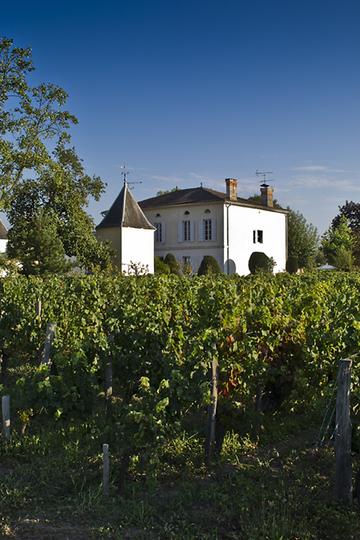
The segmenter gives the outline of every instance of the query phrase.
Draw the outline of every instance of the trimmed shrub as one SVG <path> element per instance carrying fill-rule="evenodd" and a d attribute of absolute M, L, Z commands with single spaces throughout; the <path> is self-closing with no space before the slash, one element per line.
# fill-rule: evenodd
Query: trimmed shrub
<path fill-rule="evenodd" d="M 286 271 L 290 273 L 291 274 L 296 274 L 299 268 L 298 257 L 296 256 L 289 256 L 286 263 Z"/>
<path fill-rule="evenodd" d="M 170 273 L 173 274 L 180 276 L 181 274 L 181 270 L 180 265 L 176 258 L 172 253 L 168 253 L 165 258 L 164 260 L 165 264 L 167 264 L 170 269 Z"/>
<path fill-rule="evenodd" d="M 198 270 L 198 274 L 199 276 L 203 275 L 216 274 L 220 274 L 221 270 L 219 265 L 215 258 L 212 256 L 204 256 Z"/>
<path fill-rule="evenodd" d="M 170 274 L 170 268 L 160 257 L 156 256 L 155 256 L 154 261 L 154 273 L 157 274 Z"/>
<path fill-rule="evenodd" d="M 252 275 L 258 272 L 265 272 L 272 273 L 275 265 L 275 262 L 273 258 L 269 258 L 265 253 L 261 252 L 254 252 L 250 255 L 248 266 Z"/>

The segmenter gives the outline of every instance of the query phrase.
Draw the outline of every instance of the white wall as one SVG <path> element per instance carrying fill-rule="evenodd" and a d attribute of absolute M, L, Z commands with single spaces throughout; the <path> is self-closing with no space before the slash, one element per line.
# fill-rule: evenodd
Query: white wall
<path fill-rule="evenodd" d="M 0 239 L 0 253 L 4 253 L 6 252 L 6 248 L 8 240 L 4 239 Z"/>
<path fill-rule="evenodd" d="M 287 253 L 287 226 L 286 224 L 287 216 L 283 213 L 231 205 L 228 209 L 224 206 L 224 227 L 225 233 L 224 240 L 224 270 L 226 273 L 227 249 L 227 217 L 229 217 L 229 258 L 231 262 L 232 260 L 230 273 L 237 273 L 243 275 L 249 273 L 248 262 L 251 254 L 255 251 L 263 252 L 269 257 L 273 257 L 276 263 L 274 272 L 280 272 L 285 270 Z M 253 231 L 263 230 L 263 243 L 253 243 Z"/>
<path fill-rule="evenodd" d="M 181 205 L 143 211 L 152 224 L 163 223 L 164 237 L 162 242 L 155 242 L 155 255 L 164 257 L 169 253 L 173 253 L 181 264 L 184 256 L 191 258 L 192 269 L 196 273 L 204 255 L 212 255 L 218 262 L 223 271 L 227 274 L 227 215 L 229 215 L 229 273 L 237 273 L 244 276 L 249 273 L 248 262 L 251 254 L 255 251 L 260 251 L 276 260 L 275 273 L 285 269 L 287 252 L 287 239 L 286 214 L 280 212 L 244 207 L 237 205 L 231 204 L 227 212 L 226 206 L 222 202 L 218 203 Z M 216 223 L 216 236 L 213 241 L 201 241 L 201 225 L 203 218 L 212 217 Z M 178 224 L 187 219 L 191 220 L 193 235 L 191 241 L 179 242 L 178 233 Z M 263 230 L 263 243 L 253 243 L 253 230 Z M 205 214 L 205 210 L 210 210 L 210 214 Z M 189 214 L 185 215 L 186 210 Z"/>
<path fill-rule="evenodd" d="M 144 210 L 145 215 L 153 225 L 156 223 L 162 223 L 164 235 L 162 242 L 155 242 L 155 256 L 164 257 L 169 253 L 173 253 L 182 265 L 183 257 L 190 257 L 193 271 L 196 272 L 204 256 L 209 255 L 213 256 L 218 262 L 221 268 L 223 267 L 223 249 L 224 245 L 223 240 L 223 202 L 217 203 L 209 203 L 172 206 L 148 210 Z M 203 219 L 209 219 L 210 217 L 213 221 L 216 233 L 213 240 L 202 240 L 202 227 Z M 184 220 L 190 220 L 191 224 L 191 241 L 179 241 L 179 236 L 178 225 Z M 210 210 L 210 213 L 205 213 L 205 210 Z M 189 214 L 185 214 L 188 210 Z"/>
<path fill-rule="evenodd" d="M 148 273 L 154 273 L 154 231 L 150 229 L 142 229 L 123 227 L 122 232 L 121 244 L 122 248 L 122 271 L 127 273 L 129 269 L 128 267 L 130 263 L 133 263 L 140 266 L 148 266 Z"/>

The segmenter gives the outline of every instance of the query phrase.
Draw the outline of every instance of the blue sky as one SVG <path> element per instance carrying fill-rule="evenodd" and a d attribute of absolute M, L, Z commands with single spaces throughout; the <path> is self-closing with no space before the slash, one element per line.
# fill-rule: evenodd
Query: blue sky
<path fill-rule="evenodd" d="M 69 92 L 68 108 L 79 118 L 79 124 L 72 129 L 73 142 L 89 173 L 99 174 L 107 183 L 107 190 L 99 203 L 92 202 L 88 208 L 98 223 L 100 211 L 108 208 L 122 186 L 120 165 L 126 162 L 130 171 L 129 180 L 143 180 L 133 188 L 137 200 L 153 196 L 159 189 L 192 187 L 200 184 L 222 190 L 226 176 L 239 178 L 239 196 L 248 196 L 258 191 L 259 182 L 255 175 L 255 169 L 271 171 L 276 198 L 282 203 L 299 211 L 323 233 L 345 200 L 360 201 L 360 31 L 360 3 L 356 1 L 308 0 L 297 1 L 257 0 L 198 0 L 106 1 L 93 3 L 80 1 L 45 2 L 44 1 L 1 3 L 0 34 L 13 38 L 18 46 L 31 46 L 36 69 L 32 80 L 58 83 Z"/>

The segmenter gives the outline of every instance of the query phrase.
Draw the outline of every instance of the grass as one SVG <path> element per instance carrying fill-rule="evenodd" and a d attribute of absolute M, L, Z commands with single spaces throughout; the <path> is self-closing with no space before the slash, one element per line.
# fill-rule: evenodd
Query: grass
<path fill-rule="evenodd" d="M 37 427 L 36 433 L 21 436 L 14 433 L 11 442 L 0 446 L 0 538 L 48 540 L 83 539 L 178 539 L 311 540 L 354 540 L 360 538 L 360 512 L 356 506 L 350 509 L 342 508 L 333 499 L 334 457 L 332 448 L 315 449 L 313 443 L 318 425 L 304 427 L 304 419 L 289 417 L 288 422 L 267 418 L 266 430 L 255 436 L 248 433 L 227 433 L 221 454 L 209 470 L 203 464 L 203 442 L 198 435 L 184 433 L 166 442 L 151 465 L 145 466 L 135 457 L 130 464 L 130 476 L 121 491 L 117 460 L 112 460 L 110 495 L 107 499 L 101 493 L 101 446 L 98 435 L 89 423 L 70 425 L 57 423 L 53 429 Z M 360 459 L 354 455 L 355 467 Z"/>

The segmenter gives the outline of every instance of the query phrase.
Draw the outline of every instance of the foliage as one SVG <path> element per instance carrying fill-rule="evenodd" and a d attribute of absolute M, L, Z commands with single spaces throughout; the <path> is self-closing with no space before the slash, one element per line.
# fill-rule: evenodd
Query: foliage
<path fill-rule="evenodd" d="M 57 234 L 61 240 L 66 255 L 76 257 L 79 264 L 83 264 L 92 269 L 97 266 L 103 267 L 110 265 L 110 255 L 106 246 L 99 243 L 94 237 L 94 223 L 85 210 L 90 196 L 98 200 L 104 189 L 103 183 L 99 177 L 87 175 L 80 159 L 70 144 L 69 128 L 78 121 L 74 116 L 64 109 L 67 98 L 66 92 L 56 85 L 43 83 L 36 87 L 30 87 L 28 75 L 33 68 L 30 49 L 22 49 L 14 46 L 12 40 L 4 38 L 0 39 L 0 208 L 7 213 L 11 226 L 19 229 L 14 233 L 14 240 L 26 226 L 27 219 L 34 222 L 42 212 L 56 215 Z M 24 250 L 22 245 L 16 255 L 20 257 Z M 17 246 L 13 244 L 12 249 L 14 254 Z M 26 250 L 32 249 L 30 244 Z M 26 241 L 23 234 L 22 241 Z"/>
<path fill-rule="evenodd" d="M 288 207 L 288 253 L 289 257 L 297 257 L 299 266 L 301 268 L 310 268 L 314 266 L 315 258 L 317 250 L 318 238 L 317 230 L 313 225 L 308 223 L 303 215 L 299 212 L 293 210 Z"/>
<path fill-rule="evenodd" d="M 170 268 L 160 257 L 156 256 L 155 255 L 154 262 L 154 270 L 155 274 L 169 274 L 170 272 Z"/>
<path fill-rule="evenodd" d="M 40 509 L 54 508 L 54 519 L 68 523 L 70 508 L 87 523 L 94 515 L 109 527 L 108 533 L 96 531 L 95 537 L 112 537 L 115 522 L 118 535 L 150 531 L 156 537 L 178 538 L 186 529 L 189 537 L 213 538 L 214 527 L 220 537 L 262 538 L 267 534 L 274 538 L 356 538 L 358 513 L 338 509 L 325 498 L 331 491 L 332 454 L 327 449 L 313 450 L 314 432 L 308 433 L 311 444 L 306 448 L 289 440 L 290 425 L 303 446 L 311 412 L 320 399 L 332 395 L 338 360 L 360 350 L 359 274 L 334 272 L 330 274 L 227 276 L 222 275 L 185 278 L 174 276 L 121 277 L 102 274 L 83 276 L 18 276 L 0 280 L 0 348 L 8 358 L 9 381 L 1 386 L 4 393 L 11 394 L 13 435 L 10 444 L 0 443 L 1 460 L 4 470 L 0 484 L 0 526 L 14 527 Z M 219 418 L 227 429 L 222 453 L 214 473 L 204 470 L 202 458 L 204 411 L 209 401 L 209 365 L 215 355 L 219 362 Z M 112 458 L 111 496 L 104 504 L 98 482 L 101 477 L 101 443 L 109 443 Z M 43 346 L 45 327 L 50 320 L 57 323 L 51 367 L 39 366 L 39 352 Z M 105 409 L 104 391 L 105 367 L 111 359 L 113 367 L 113 396 Z M 354 403 L 359 403 L 359 363 L 354 360 L 352 374 Z M 261 413 L 255 418 L 254 398 L 258 395 Z M 118 491 L 127 473 L 134 481 Z M 279 452 L 275 452 L 274 433 L 279 433 Z M 189 424 L 190 436 L 182 431 Z M 268 444 L 257 449 L 264 439 Z"/>
<path fill-rule="evenodd" d="M 178 261 L 175 256 L 171 253 L 168 253 L 165 257 L 164 262 L 170 269 L 170 273 L 173 274 L 180 276 L 181 274 L 181 270 L 180 265 Z"/>
<path fill-rule="evenodd" d="M 353 251 L 355 244 L 355 238 L 351 229 L 345 216 L 342 216 L 339 221 L 337 226 L 331 226 L 321 239 L 321 248 L 328 263 L 333 265 L 340 270 L 350 271 L 353 267 L 354 263 Z"/>
<path fill-rule="evenodd" d="M 156 196 L 160 196 L 166 194 L 174 192 L 179 190 L 178 186 L 175 186 L 175 187 L 168 190 L 161 190 L 157 191 Z"/>
<path fill-rule="evenodd" d="M 202 260 L 198 270 L 198 274 L 199 276 L 204 275 L 213 275 L 220 274 L 221 272 L 220 266 L 215 258 L 211 256 L 204 256 Z"/>
<path fill-rule="evenodd" d="M 293 256 L 289 256 L 286 263 L 286 270 L 291 274 L 296 274 L 299 268 L 299 265 L 297 256 L 291 255 Z"/>
<path fill-rule="evenodd" d="M 248 198 L 249 201 L 259 205 L 262 205 L 262 199 L 260 194 L 255 193 L 255 194 Z M 278 209 L 282 209 L 282 208 L 277 199 L 273 199 L 273 207 Z"/>
<path fill-rule="evenodd" d="M 332 228 L 337 228 L 340 223 L 342 218 L 345 217 L 352 232 L 353 233 L 354 243 L 352 250 L 357 267 L 360 266 L 360 203 L 356 203 L 352 201 L 347 201 L 343 206 L 339 206 L 339 211 L 338 215 L 334 218 L 331 224 Z"/>
<path fill-rule="evenodd" d="M 69 269 L 69 263 L 65 258 L 65 251 L 57 229 L 57 216 L 51 213 L 40 209 L 39 212 L 31 217 L 31 219 L 19 221 L 8 233 L 8 241 L 7 252 L 10 258 L 21 260 L 23 274 L 28 274 L 61 273 Z"/>
<path fill-rule="evenodd" d="M 268 257 L 265 253 L 261 252 L 253 252 L 250 257 L 248 265 L 250 270 L 251 274 L 255 274 L 257 272 L 267 272 L 272 273 L 275 263 L 273 259 Z"/>

